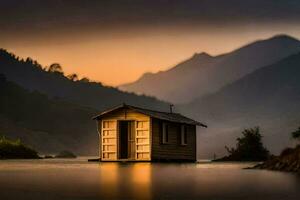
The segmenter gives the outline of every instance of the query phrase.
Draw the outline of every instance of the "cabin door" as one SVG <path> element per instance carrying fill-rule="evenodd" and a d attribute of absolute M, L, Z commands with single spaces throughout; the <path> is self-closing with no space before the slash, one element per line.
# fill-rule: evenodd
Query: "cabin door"
<path fill-rule="evenodd" d="M 135 139 L 134 122 L 132 121 L 119 121 L 119 159 L 135 159 L 135 147 L 136 149 L 135 143 Z"/>

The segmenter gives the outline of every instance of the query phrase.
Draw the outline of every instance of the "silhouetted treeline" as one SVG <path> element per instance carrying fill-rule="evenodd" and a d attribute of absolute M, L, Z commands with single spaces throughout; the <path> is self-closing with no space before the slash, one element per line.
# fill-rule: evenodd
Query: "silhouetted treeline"
<path fill-rule="evenodd" d="M 13 53 L 7 51 L 7 50 L 0 48 L 0 53 L 5 57 L 8 59 L 12 58 L 19 62 L 26 64 L 29 64 L 33 66 L 43 70 L 47 72 L 59 74 L 64 76 L 65 75 L 63 69 L 63 67 L 58 63 L 54 63 L 49 66 L 45 66 L 43 67 L 38 61 L 28 57 L 25 59 L 21 58 Z M 72 73 L 74 74 L 66 75 L 66 77 L 73 81 L 79 81 L 88 82 L 92 82 L 86 77 L 84 77 L 80 79 L 76 73 Z M 95 81 L 95 83 L 102 85 L 102 83 L 100 82 Z"/>
<path fill-rule="evenodd" d="M 92 81 L 85 77 L 79 79 L 77 74 L 64 75 L 63 67 L 58 63 L 54 63 L 47 67 L 43 67 L 37 62 L 28 57 L 25 61 L 3 49 L 0 52 L 0 73 L 4 73 L 8 80 L 12 81 L 29 90 L 36 90 L 46 95 L 51 98 L 60 98 L 80 105 L 92 107 L 99 110 L 103 110 L 124 102 L 154 109 L 168 109 L 168 104 L 164 102 L 160 101 L 153 97 L 149 97 L 144 95 L 138 95 L 131 93 L 123 92 L 114 87 L 104 86 L 99 82 Z"/>

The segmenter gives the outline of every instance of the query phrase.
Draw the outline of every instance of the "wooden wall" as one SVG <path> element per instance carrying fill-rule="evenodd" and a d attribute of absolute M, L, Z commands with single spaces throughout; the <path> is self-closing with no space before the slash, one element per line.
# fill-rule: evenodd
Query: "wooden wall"
<path fill-rule="evenodd" d="M 180 140 L 180 130 L 181 124 L 168 122 L 169 128 L 168 135 L 169 141 L 166 145 L 161 143 L 161 136 L 162 132 L 161 127 L 162 121 L 157 119 L 152 119 L 152 149 L 151 160 L 156 161 L 196 161 L 196 126 L 192 125 L 187 125 L 187 145 L 181 145 Z"/>
<path fill-rule="evenodd" d="M 135 148 L 136 155 L 135 158 L 137 160 L 150 160 L 151 156 L 151 132 L 150 117 L 134 111 L 129 109 L 120 109 L 115 111 L 114 111 L 103 116 L 99 123 L 98 127 L 101 134 L 99 144 L 99 148 L 100 156 L 101 160 L 118 160 L 118 120 L 130 120 L 134 121 L 135 141 L 136 150 Z"/>

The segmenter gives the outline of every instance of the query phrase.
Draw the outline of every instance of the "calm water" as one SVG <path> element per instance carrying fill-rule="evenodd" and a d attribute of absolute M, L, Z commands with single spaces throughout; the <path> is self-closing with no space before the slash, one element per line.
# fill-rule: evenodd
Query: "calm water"
<path fill-rule="evenodd" d="M 183 199 L 211 199 L 215 200 L 256 199 L 254 200 L 279 199 L 285 200 L 294 199 L 300 200 L 300 177 L 294 174 L 259 170 L 243 170 L 243 168 L 254 164 L 219 163 L 215 164 L 208 163 L 192 164 L 186 164 L 132 163 L 128 164 L 116 163 L 87 163 L 85 158 L 78 159 L 70 160 L 19 160 L 0 161 L 0 199 L 40 199 L 38 200 L 55 199 L 73 200 L 82 199 Z"/>

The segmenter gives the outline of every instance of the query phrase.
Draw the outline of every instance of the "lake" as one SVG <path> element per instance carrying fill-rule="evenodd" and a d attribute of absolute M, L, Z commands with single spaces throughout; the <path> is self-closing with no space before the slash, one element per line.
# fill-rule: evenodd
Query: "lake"
<path fill-rule="evenodd" d="M 0 161 L 0 200 L 15 199 L 45 200 L 52 199 L 76 200 L 83 199 L 141 199 L 145 200 L 150 199 L 184 199 L 233 200 L 237 199 L 274 200 L 296 200 L 300 199 L 300 176 L 290 173 L 277 172 L 264 170 L 246 170 L 242 168 L 254 165 L 251 163 L 192 163 L 188 164 L 166 163 L 105 163 L 87 162 L 87 158 L 80 158 L 76 159 L 58 159 L 36 160 L 4 160 Z"/>

